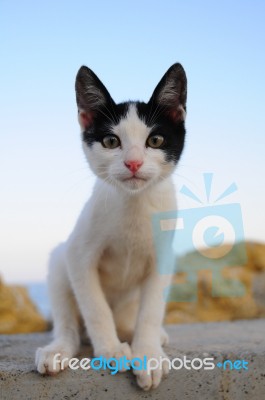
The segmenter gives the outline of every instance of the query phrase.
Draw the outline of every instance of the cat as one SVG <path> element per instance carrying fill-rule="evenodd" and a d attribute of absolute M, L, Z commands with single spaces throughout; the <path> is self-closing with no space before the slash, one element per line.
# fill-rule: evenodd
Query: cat
<path fill-rule="evenodd" d="M 162 347 L 169 340 L 162 326 L 165 309 L 163 290 L 170 285 L 171 276 L 159 274 L 156 268 L 155 252 L 152 238 L 151 217 L 153 213 L 176 209 L 176 199 L 172 176 L 183 150 L 186 132 L 185 126 L 187 88 L 186 74 L 181 64 L 177 63 L 169 68 L 156 87 L 148 103 L 131 101 L 116 104 L 103 84 L 92 70 L 83 65 L 78 71 L 75 84 L 79 123 L 81 127 L 83 149 L 90 167 L 98 178 L 91 198 L 86 204 L 68 240 L 53 251 L 50 258 L 48 281 L 54 327 L 54 339 L 48 346 L 36 349 L 36 369 L 42 374 L 55 374 L 61 370 L 60 361 L 64 358 L 71 358 L 78 353 L 80 345 L 80 320 L 84 323 L 96 357 L 140 357 L 155 358 L 166 357 Z M 163 363 L 161 369 L 155 369 L 149 376 L 145 370 L 134 370 L 138 385 L 145 390 L 157 387 L 163 376 L 168 373 L 168 363 Z M 59 363 L 54 366 L 53 360 L 55 353 L 59 353 Z"/>

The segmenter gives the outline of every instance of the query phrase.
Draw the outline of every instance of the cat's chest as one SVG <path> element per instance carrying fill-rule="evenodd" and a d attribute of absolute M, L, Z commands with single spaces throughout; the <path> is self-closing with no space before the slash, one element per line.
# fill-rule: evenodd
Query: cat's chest
<path fill-rule="evenodd" d="M 100 272 L 105 285 L 110 286 L 123 288 L 130 287 L 139 283 L 146 274 L 153 256 L 153 246 L 151 224 L 149 217 L 145 214 L 137 215 L 132 213 L 121 216 L 120 220 L 113 227 L 112 234 L 110 235 L 100 261 Z"/>
<path fill-rule="evenodd" d="M 154 212 L 153 208 L 154 208 L 150 201 L 142 201 L 139 199 L 131 199 L 125 202 L 122 198 L 113 198 L 108 207 L 100 215 L 100 224 L 104 233 L 105 248 L 110 248 L 114 253 L 119 254 L 134 252 L 139 253 L 149 253 L 152 242 L 152 216 Z"/>
<path fill-rule="evenodd" d="M 135 257 L 138 255 L 142 257 L 149 254 L 153 248 L 151 215 L 147 207 L 137 207 L 128 209 L 127 208 L 123 209 L 121 213 L 117 219 L 108 241 L 109 246 L 114 252 L 129 255 L 133 252 Z"/>
<path fill-rule="evenodd" d="M 97 234 L 93 236 L 93 241 L 99 241 L 102 252 L 98 265 L 103 286 L 116 290 L 118 289 L 125 290 L 139 284 L 155 265 L 152 225 L 152 216 L 165 209 L 174 209 L 174 198 L 171 183 L 168 188 L 144 192 L 141 196 L 122 196 L 112 191 L 106 198 L 105 186 L 101 186 L 100 196 L 97 196 L 97 201 L 95 211 L 96 218 L 92 222 L 92 226 L 98 226 Z"/>

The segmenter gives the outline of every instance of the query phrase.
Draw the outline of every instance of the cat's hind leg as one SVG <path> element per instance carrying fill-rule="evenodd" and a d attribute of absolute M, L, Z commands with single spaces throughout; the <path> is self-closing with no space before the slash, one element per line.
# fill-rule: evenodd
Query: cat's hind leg
<path fill-rule="evenodd" d="M 48 282 L 49 295 L 51 306 L 53 321 L 54 339 L 50 344 L 42 348 L 38 348 L 36 352 L 35 362 L 39 373 L 44 374 L 55 374 L 67 367 L 70 359 L 78 352 L 80 344 L 79 325 L 79 314 L 77 306 L 70 284 L 67 274 L 63 253 L 63 245 L 59 245 L 53 252 L 50 259 L 50 264 Z"/>

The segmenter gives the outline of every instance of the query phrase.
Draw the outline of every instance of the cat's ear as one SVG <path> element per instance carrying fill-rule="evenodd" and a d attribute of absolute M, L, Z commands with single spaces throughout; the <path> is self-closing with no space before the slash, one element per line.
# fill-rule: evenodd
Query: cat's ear
<path fill-rule="evenodd" d="M 169 68 L 156 87 L 154 91 L 152 96 L 149 101 L 150 106 L 153 107 L 154 105 L 161 106 L 161 112 L 163 112 L 171 119 L 175 122 L 185 121 L 186 111 L 187 89 L 187 80 L 186 76 L 185 71 L 181 64 L 177 63 Z"/>
<path fill-rule="evenodd" d="M 79 70 L 76 77 L 75 85 L 77 106 L 78 106 L 78 118 L 81 128 L 85 130 L 91 126 L 95 117 L 101 110 L 105 115 L 108 114 L 109 106 L 115 104 L 106 88 L 93 71 L 86 66 L 82 66 Z"/>

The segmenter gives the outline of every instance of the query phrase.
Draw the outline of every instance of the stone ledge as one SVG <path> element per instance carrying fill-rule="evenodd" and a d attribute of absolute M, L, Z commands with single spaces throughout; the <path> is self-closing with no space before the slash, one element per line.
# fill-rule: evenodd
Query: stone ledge
<path fill-rule="evenodd" d="M 49 399 L 87 399 L 91 400 L 120 399 L 124 400 L 151 399 L 181 400 L 185 399 L 198 400 L 260 400 L 264 398 L 265 392 L 265 319 L 230 322 L 205 323 L 166 326 L 170 337 L 170 345 L 165 348 L 170 358 L 188 356 L 188 358 L 213 356 L 217 362 L 227 359 L 235 360 L 244 359 L 249 362 L 248 370 L 233 371 L 229 370 L 224 371 L 216 367 L 214 370 L 172 370 L 169 375 L 156 390 L 144 392 L 137 388 L 134 377 L 130 372 L 119 374 L 113 376 L 107 371 L 74 371 L 69 369 L 54 377 L 42 377 L 35 371 L 34 360 L 34 354 L 37 347 L 48 344 L 52 333 L 13 335 L 0 335 L 0 400 Z M 83 345 L 80 357 L 91 357 L 91 348 Z"/>

